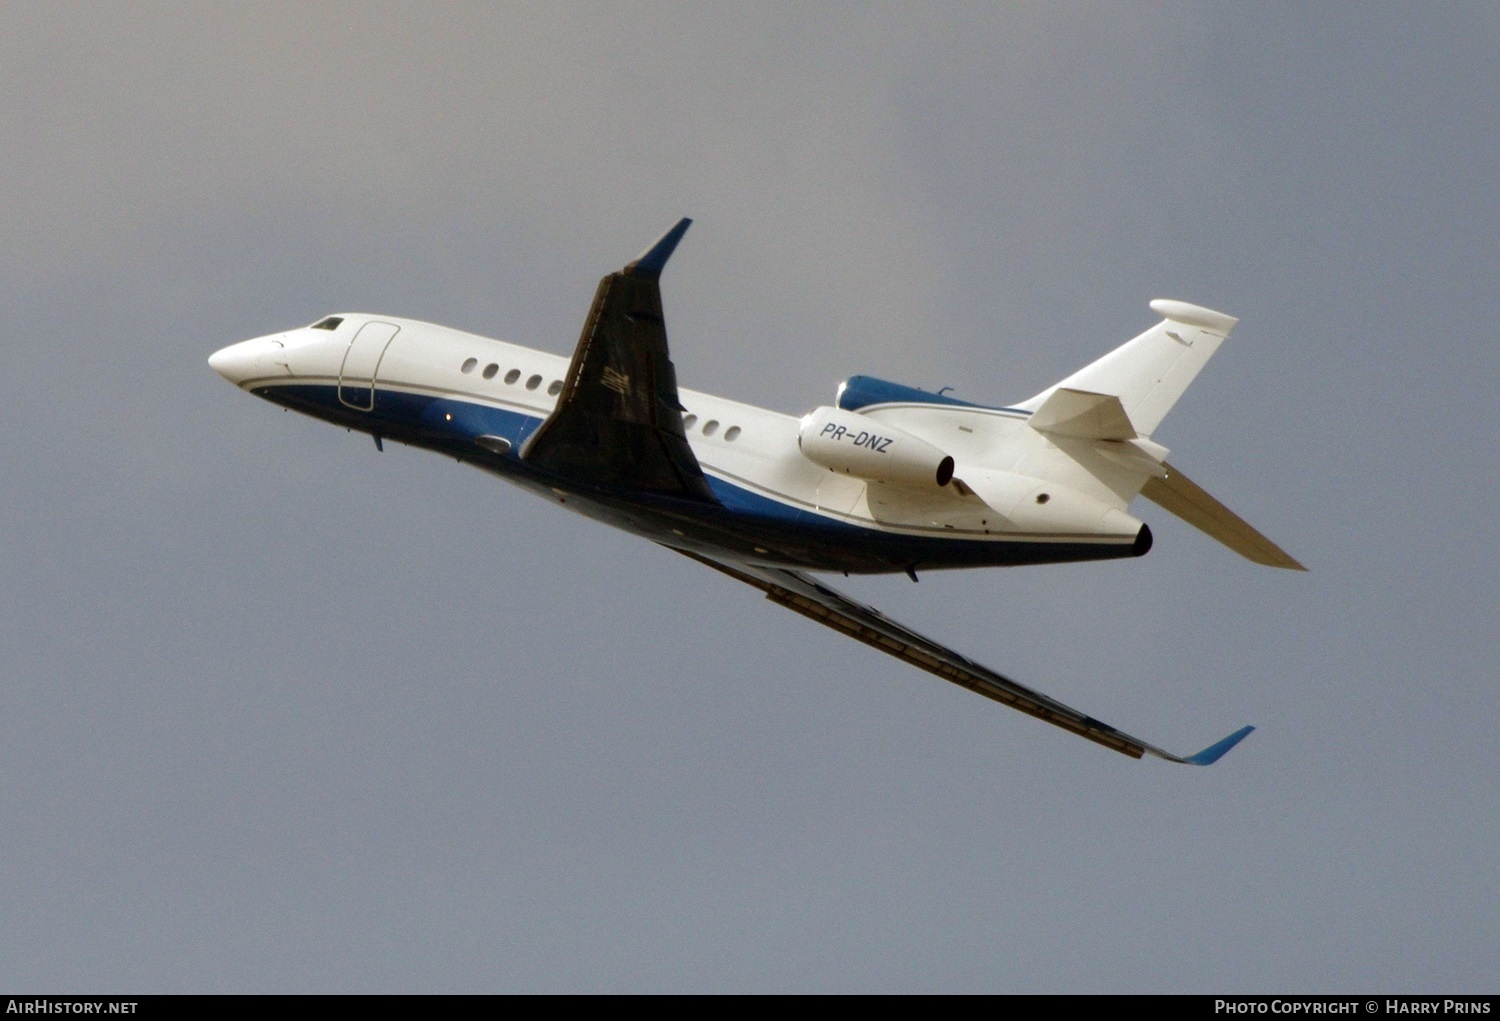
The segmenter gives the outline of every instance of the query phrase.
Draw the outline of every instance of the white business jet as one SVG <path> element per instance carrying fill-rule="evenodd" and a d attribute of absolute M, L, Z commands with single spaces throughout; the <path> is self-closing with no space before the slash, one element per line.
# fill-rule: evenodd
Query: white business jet
<path fill-rule="evenodd" d="M 1152 545 L 1151 530 L 1128 511 L 1141 494 L 1256 563 L 1302 571 L 1302 566 L 1175 469 L 1151 435 L 1231 329 L 1235 318 L 1176 300 L 1152 301 L 1161 323 L 1021 404 L 992 408 L 860 375 L 843 382 L 833 403 L 799 418 L 678 387 L 669 357 L 659 285 L 662 270 L 692 221 L 683 219 L 625 269 L 602 278 L 572 360 L 427 323 L 369 314 L 331 315 L 310 326 L 233 344 L 210 357 L 210 367 L 237 386 L 274 403 L 347 428 L 453 456 L 583 514 L 655 541 L 764 592 L 770 600 L 956 684 L 1132 757 L 1147 753 L 1175 762 L 1210 765 L 1252 731 L 1244 728 L 1192 756 L 1173 755 L 1007 678 L 883 616 L 803 572 L 886 573 L 969 567 L 1039 564 L 1142 556 Z"/>

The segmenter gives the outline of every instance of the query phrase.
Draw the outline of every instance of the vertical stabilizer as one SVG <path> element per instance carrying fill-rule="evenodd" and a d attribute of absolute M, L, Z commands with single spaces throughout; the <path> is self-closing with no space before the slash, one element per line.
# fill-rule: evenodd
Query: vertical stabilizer
<path fill-rule="evenodd" d="M 1180 301 L 1160 299 L 1151 302 L 1150 308 L 1164 318 L 1162 322 L 1017 407 L 1035 412 L 1054 392 L 1063 389 L 1118 397 L 1131 424 L 1139 434 L 1149 437 L 1238 321 L 1234 317 Z"/>

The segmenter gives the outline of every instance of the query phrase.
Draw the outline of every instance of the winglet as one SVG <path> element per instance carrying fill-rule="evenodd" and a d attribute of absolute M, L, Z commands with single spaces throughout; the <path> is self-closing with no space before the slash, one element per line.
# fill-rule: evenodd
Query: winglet
<path fill-rule="evenodd" d="M 636 259 L 624 267 L 624 273 L 631 276 L 653 278 L 659 277 L 670 257 L 693 221 L 689 218 L 684 217 Z"/>
<path fill-rule="evenodd" d="M 1255 726 L 1247 726 L 1194 755 L 1181 760 L 1186 763 L 1203 766 L 1213 764 L 1254 730 Z"/>

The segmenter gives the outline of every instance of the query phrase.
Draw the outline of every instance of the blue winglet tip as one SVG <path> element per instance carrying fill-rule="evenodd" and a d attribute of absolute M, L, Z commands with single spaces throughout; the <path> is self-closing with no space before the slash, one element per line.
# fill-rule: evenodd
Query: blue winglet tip
<path fill-rule="evenodd" d="M 1198 765 L 1209 765 L 1214 763 L 1256 729 L 1254 726 L 1246 726 L 1196 754 L 1185 759 L 1186 763 Z"/>
<path fill-rule="evenodd" d="M 670 257 L 692 222 L 691 218 L 684 217 L 636 259 L 624 267 L 627 274 L 638 276 L 659 277 Z"/>

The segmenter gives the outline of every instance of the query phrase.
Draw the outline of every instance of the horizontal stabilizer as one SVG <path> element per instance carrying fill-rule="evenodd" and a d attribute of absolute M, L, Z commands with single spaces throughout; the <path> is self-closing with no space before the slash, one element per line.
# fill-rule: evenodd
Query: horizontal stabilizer
<path fill-rule="evenodd" d="M 1070 388 L 1057 388 L 1044 400 L 1029 419 L 1029 424 L 1036 430 L 1074 438 L 1102 440 L 1133 440 L 1137 434 L 1118 396 L 1083 391 Z"/>
<path fill-rule="evenodd" d="M 1140 494 L 1250 560 L 1268 566 L 1303 571 L 1307 569 L 1170 464 L 1166 466 L 1166 477 L 1148 479 Z"/>

